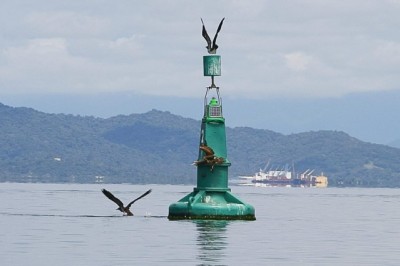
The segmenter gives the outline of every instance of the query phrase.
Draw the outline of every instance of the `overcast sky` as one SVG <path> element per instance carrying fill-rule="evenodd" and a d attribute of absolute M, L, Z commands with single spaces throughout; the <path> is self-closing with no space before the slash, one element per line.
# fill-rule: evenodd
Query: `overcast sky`
<path fill-rule="evenodd" d="M 250 99 L 297 98 L 310 99 L 339 98 L 354 93 L 400 90 L 400 0 L 359 0 L 227 1 L 137 1 L 73 0 L 69 1 L 45 0 L 1 0 L 0 8 L 0 99 L 17 95 L 56 93 L 87 94 L 127 92 L 153 96 L 203 97 L 206 86 L 210 85 L 210 79 L 202 76 L 202 56 L 206 54 L 206 43 L 201 34 L 201 16 L 212 39 L 221 18 L 226 18 L 217 42 L 219 46 L 218 53 L 222 58 L 222 76 L 215 78 L 223 96 L 233 99 Z"/>

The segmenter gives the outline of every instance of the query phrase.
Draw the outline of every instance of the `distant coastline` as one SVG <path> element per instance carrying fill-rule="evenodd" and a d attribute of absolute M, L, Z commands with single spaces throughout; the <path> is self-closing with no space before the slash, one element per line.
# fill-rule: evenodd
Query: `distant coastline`
<path fill-rule="evenodd" d="M 121 183 L 194 184 L 196 175 L 195 168 L 190 164 L 198 157 L 199 121 L 175 115 L 169 112 L 154 110 L 142 114 L 122 115 L 105 119 L 61 114 L 49 114 L 29 108 L 20 107 L 16 108 L 0 104 L 0 182 L 30 182 L 61 183 L 65 182 L 88 183 L 98 182 L 100 175 L 103 183 Z M 400 149 L 361 141 L 343 132 L 325 130 L 286 135 L 269 130 L 255 129 L 248 127 L 227 128 L 228 158 L 232 164 L 228 171 L 231 179 L 244 173 L 251 173 L 265 165 L 265 158 L 270 158 L 279 165 L 293 161 L 298 171 L 304 171 L 311 168 L 317 172 L 323 172 L 329 177 L 329 186 L 400 187 Z"/>

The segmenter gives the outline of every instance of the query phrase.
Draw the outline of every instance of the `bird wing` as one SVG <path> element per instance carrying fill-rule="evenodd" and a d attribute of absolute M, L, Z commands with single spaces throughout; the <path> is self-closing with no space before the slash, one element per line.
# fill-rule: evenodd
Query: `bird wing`
<path fill-rule="evenodd" d="M 216 41 L 218 34 L 220 31 L 222 27 L 223 22 L 225 18 L 223 18 L 220 23 L 217 29 L 217 31 L 214 37 L 213 42 L 213 48 L 214 48 L 218 47 L 216 45 Z"/>
<path fill-rule="evenodd" d="M 150 189 L 144 193 L 140 196 L 128 204 L 128 205 L 125 207 L 129 209 L 132 204 L 138 200 L 142 198 L 151 193 L 152 189 Z"/>
<path fill-rule="evenodd" d="M 205 145 L 201 145 L 203 146 L 200 146 L 200 150 L 204 151 L 207 156 L 212 155 L 214 155 L 214 153 L 213 149 Z"/>
<path fill-rule="evenodd" d="M 211 40 L 205 28 L 205 26 L 203 22 L 202 17 L 201 20 L 203 25 L 202 30 L 202 35 L 205 39 L 207 41 L 208 47 L 207 45 L 208 49 L 211 49 Z"/>
<path fill-rule="evenodd" d="M 103 194 L 108 198 L 114 202 L 122 209 L 124 209 L 123 203 L 110 192 L 105 189 L 102 189 Z"/>

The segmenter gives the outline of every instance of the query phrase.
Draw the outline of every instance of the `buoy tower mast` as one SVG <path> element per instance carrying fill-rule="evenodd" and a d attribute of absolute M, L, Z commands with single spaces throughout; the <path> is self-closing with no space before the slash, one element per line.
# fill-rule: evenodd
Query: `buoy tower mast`
<path fill-rule="evenodd" d="M 211 76 L 211 85 L 207 87 L 204 99 L 204 112 L 201 124 L 198 159 L 193 163 L 197 168 L 197 185 L 192 192 L 181 199 L 177 202 L 170 205 L 168 219 L 172 220 L 195 219 L 226 220 L 255 220 L 255 210 L 253 206 L 245 203 L 237 197 L 232 194 L 231 190 L 228 186 L 228 168 L 231 164 L 227 157 L 225 122 L 223 115 L 222 103 L 219 91 L 219 87 L 215 86 L 214 77 L 221 75 L 221 57 L 218 55 L 207 55 L 203 57 L 203 64 L 204 76 Z"/>

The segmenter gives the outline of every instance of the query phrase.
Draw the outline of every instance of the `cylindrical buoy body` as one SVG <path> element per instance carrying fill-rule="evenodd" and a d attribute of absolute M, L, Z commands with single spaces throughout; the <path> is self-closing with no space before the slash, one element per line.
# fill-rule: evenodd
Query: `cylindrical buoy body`
<path fill-rule="evenodd" d="M 196 162 L 197 168 L 197 186 L 192 192 L 181 199 L 177 202 L 170 205 L 168 218 L 171 220 L 196 219 L 217 220 L 255 220 L 255 210 L 253 206 L 247 204 L 231 193 L 231 189 L 228 186 L 228 168 L 231 164 L 227 157 L 225 121 L 222 115 L 222 106 L 219 99 L 212 98 L 209 104 L 205 105 L 205 109 L 204 116 L 202 120 L 200 135 L 200 143 L 199 156 Z"/>

